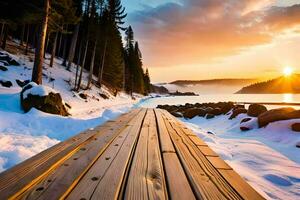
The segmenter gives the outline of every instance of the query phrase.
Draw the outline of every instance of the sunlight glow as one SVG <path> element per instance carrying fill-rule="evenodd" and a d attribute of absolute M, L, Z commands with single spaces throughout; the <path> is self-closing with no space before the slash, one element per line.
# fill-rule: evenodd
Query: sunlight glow
<path fill-rule="evenodd" d="M 293 69 L 292 67 L 285 67 L 283 70 L 283 72 L 284 76 L 288 76 L 292 75 L 294 70 Z"/>
<path fill-rule="evenodd" d="M 283 94 L 283 102 L 288 103 L 294 102 L 293 101 L 293 94 L 285 93 L 287 94 Z"/>

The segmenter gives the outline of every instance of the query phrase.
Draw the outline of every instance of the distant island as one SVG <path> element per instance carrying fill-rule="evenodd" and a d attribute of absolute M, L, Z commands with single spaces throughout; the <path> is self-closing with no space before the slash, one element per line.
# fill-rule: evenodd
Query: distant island
<path fill-rule="evenodd" d="M 184 86 L 182 85 L 195 85 L 199 84 L 204 85 L 219 85 L 217 84 L 224 85 L 245 85 L 253 83 L 257 81 L 257 79 L 237 79 L 232 78 L 228 79 L 218 79 L 200 80 L 178 80 L 168 83 L 171 84 Z"/>
<path fill-rule="evenodd" d="M 290 76 L 282 76 L 278 78 L 262 82 L 255 83 L 248 86 L 244 87 L 235 94 L 271 94 L 292 93 L 300 93 L 300 74 L 294 74 Z"/>

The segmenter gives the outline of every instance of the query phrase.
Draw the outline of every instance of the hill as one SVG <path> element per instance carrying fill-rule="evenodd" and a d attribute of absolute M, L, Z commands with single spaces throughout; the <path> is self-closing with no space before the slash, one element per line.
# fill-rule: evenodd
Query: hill
<path fill-rule="evenodd" d="M 198 85 L 196 84 L 205 85 L 219 85 L 217 84 L 224 85 L 245 85 L 253 83 L 258 80 L 254 79 L 211 79 L 209 80 L 177 80 L 170 83 L 170 84 L 179 85 Z"/>
<path fill-rule="evenodd" d="M 300 93 L 300 74 L 294 74 L 294 75 L 286 77 L 282 76 L 275 79 L 270 80 L 249 85 L 249 86 L 244 87 L 236 93 L 239 94 L 270 94 L 291 93 Z"/>

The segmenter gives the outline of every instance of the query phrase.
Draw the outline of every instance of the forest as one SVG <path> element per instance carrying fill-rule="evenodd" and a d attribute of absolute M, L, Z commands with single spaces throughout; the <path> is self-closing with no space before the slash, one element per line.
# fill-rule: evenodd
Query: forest
<path fill-rule="evenodd" d="M 34 51 L 34 63 L 32 73 L 32 81 L 38 84 L 42 84 L 43 65 L 46 53 L 51 55 L 49 67 L 53 67 L 54 57 L 61 58 L 63 66 L 68 70 L 72 68 L 76 69 L 75 81 L 72 87 L 74 91 L 87 90 L 93 85 L 100 87 L 104 84 L 108 87 L 113 88 L 116 94 L 120 91 L 125 91 L 129 94 L 136 93 L 147 95 L 151 88 L 148 70 L 143 68 L 142 57 L 138 42 L 134 37 L 134 32 L 131 26 L 126 26 L 125 22 L 127 15 L 125 7 L 122 4 L 121 0 L 8 0 L 0 0 L 0 42 L 1 48 L 5 50 L 9 39 L 14 39 L 19 41 L 20 48 L 26 56 L 30 51 Z M 84 69 L 89 72 L 87 84 L 83 85 L 82 80 L 82 76 Z"/>

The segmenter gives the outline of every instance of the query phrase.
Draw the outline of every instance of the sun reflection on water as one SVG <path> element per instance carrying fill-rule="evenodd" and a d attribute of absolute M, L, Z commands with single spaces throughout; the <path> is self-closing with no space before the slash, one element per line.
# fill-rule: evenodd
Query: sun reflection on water
<path fill-rule="evenodd" d="M 293 101 L 293 94 L 287 93 L 288 94 L 283 94 L 283 102 L 288 103 L 294 102 Z"/>

